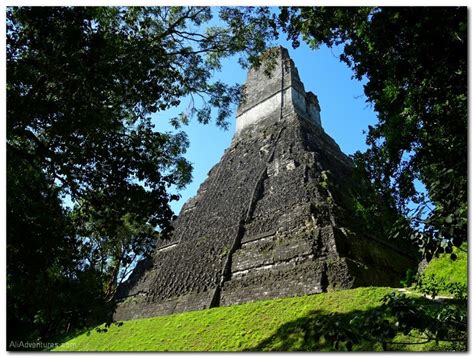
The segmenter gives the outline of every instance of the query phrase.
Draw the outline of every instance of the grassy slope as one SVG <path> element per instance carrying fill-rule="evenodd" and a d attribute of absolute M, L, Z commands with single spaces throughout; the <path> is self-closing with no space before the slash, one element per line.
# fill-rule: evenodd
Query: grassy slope
<path fill-rule="evenodd" d="M 322 315 L 333 314 L 350 314 L 357 311 L 367 311 L 380 305 L 380 299 L 394 289 L 368 287 L 301 297 L 263 301 L 229 307 L 222 307 L 206 310 L 124 322 L 121 327 L 113 325 L 106 333 L 99 333 L 93 329 L 74 338 L 55 350 L 88 351 L 234 351 L 252 350 L 257 351 L 302 351 L 315 349 L 314 342 L 309 340 L 306 334 L 310 325 Z M 353 348 L 363 350 L 381 350 L 379 346 L 364 345 Z M 330 345 L 317 348 L 323 350 L 331 350 Z M 419 345 L 411 348 L 418 349 Z"/>
<path fill-rule="evenodd" d="M 312 324 L 327 315 L 349 315 L 362 311 L 366 312 L 380 305 L 380 299 L 394 289 L 368 287 L 309 296 L 263 301 L 229 307 L 223 307 L 206 310 L 124 322 L 122 326 L 113 325 L 104 334 L 92 329 L 70 340 L 55 350 L 88 351 L 241 351 L 247 350 L 260 351 L 283 351 L 332 350 L 330 345 L 317 346 L 306 333 L 311 330 Z M 450 282 L 456 281 L 467 284 L 467 245 L 456 252 L 458 259 L 454 262 L 446 255 L 433 259 L 424 271 L 428 275 L 433 274 Z M 381 350 L 380 346 L 366 343 L 358 346 L 354 346 L 354 350 Z M 424 350 L 437 349 L 432 345 L 410 345 L 403 348 L 409 350 Z M 406 337 L 398 337 L 394 340 L 406 341 Z M 401 346 L 393 346 L 392 349 L 401 349 Z"/>
<path fill-rule="evenodd" d="M 438 278 L 448 283 L 460 282 L 467 285 L 468 262 L 467 261 L 467 245 L 465 244 L 459 249 L 455 248 L 454 252 L 457 256 L 457 260 L 452 261 L 449 254 L 442 254 L 439 258 L 432 259 L 424 271 L 424 274 L 428 276 L 434 274 Z"/>

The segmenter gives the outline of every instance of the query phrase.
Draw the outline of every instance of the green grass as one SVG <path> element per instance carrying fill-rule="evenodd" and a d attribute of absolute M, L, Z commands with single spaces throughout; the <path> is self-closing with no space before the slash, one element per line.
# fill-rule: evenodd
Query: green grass
<path fill-rule="evenodd" d="M 347 323 L 357 314 L 367 314 L 381 305 L 381 298 L 394 290 L 393 288 L 367 287 L 306 296 L 271 300 L 172 315 L 124 322 L 122 326 L 113 325 L 104 332 L 98 332 L 96 328 L 90 329 L 67 341 L 53 350 L 68 351 L 317 351 L 334 351 L 332 344 L 314 338 L 314 329 L 318 322 L 336 319 Z M 467 244 L 460 249 L 455 249 L 458 260 L 452 261 L 447 254 L 431 261 L 424 272 L 427 276 L 433 274 L 446 282 L 459 282 L 467 285 Z M 415 338 L 404 336 L 397 336 L 387 348 L 391 350 L 418 351 L 449 350 L 449 345 L 441 343 L 438 347 L 434 342 L 421 345 Z M 360 342 L 352 348 L 361 351 L 382 351 L 381 343 Z M 418 292 L 410 291 L 410 295 L 420 296 Z M 397 342 L 411 342 L 397 346 Z"/>
<path fill-rule="evenodd" d="M 432 259 L 423 272 L 426 276 L 435 275 L 436 278 L 447 283 L 453 283 L 458 282 L 467 285 L 467 276 L 468 270 L 467 255 L 468 257 L 467 248 L 467 244 L 463 244 L 460 249 L 454 248 L 453 252 L 457 255 L 457 259 L 453 262 L 450 258 L 450 254 L 445 254 L 441 255 L 437 258 Z"/>
<path fill-rule="evenodd" d="M 122 326 L 113 325 L 104 333 L 100 333 L 93 329 L 81 334 L 58 347 L 54 350 L 88 351 L 268 351 L 333 350 L 331 345 L 315 346 L 314 340 L 308 339 L 308 329 L 323 316 L 332 315 L 347 316 L 359 312 L 372 310 L 381 304 L 380 299 L 394 289 L 367 287 L 308 296 L 262 301 L 252 303 L 152 318 L 129 321 L 125 321 Z M 380 350 L 381 346 L 363 343 L 354 348 L 358 350 Z"/>

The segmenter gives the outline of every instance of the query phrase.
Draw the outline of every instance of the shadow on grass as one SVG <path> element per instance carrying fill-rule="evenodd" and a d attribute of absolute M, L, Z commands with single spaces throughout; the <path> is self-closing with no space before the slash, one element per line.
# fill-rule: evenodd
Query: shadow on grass
<path fill-rule="evenodd" d="M 349 313 L 331 313 L 319 310 L 311 312 L 306 316 L 287 323 L 278 328 L 274 334 L 248 350 L 253 351 L 323 351 L 346 350 L 353 350 L 378 351 L 382 350 L 382 344 L 373 342 L 361 342 L 354 346 L 352 342 L 354 338 L 354 334 L 350 329 L 350 321 L 356 317 L 365 316 L 369 315 L 367 311 L 356 310 Z"/>
<path fill-rule="evenodd" d="M 312 311 L 307 315 L 280 326 L 276 332 L 253 347 L 245 350 L 250 351 L 278 351 L 282 352 L 297 351 L 443 351 L 457 349 L 452 347 L 451 342 L 437 342 L 433 339 L 428 339 L 424 333 L 416 330 L 403 333 L 397 323 L 397 319 L 383 307 L 379 306 L 368 310 L 354 310 L 346 313 L 330 312 L 319 310 Z M 419 316 L 410 317 L 414 321 L 430 320 L 443 308 L 442 304 L 430 302 L 426 299 L 420 298 L 412 301 L 424 308 L 417 312 Z M 419 326 L 419 322 L 415 322 L 414 326 Z M 461 345 L 460 350 L 464 350 Z"/>

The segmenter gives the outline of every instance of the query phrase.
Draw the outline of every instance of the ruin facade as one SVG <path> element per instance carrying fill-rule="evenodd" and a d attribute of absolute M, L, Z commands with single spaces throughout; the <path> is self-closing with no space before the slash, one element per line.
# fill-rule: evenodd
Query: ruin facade
<path fill-rule="evenodd" d="M 407 269 L 415 265 L 415 259 L 409 255 L 409 249 L 354 224 L 354 217 L 350 206 L 341 199 L 352 189 L 353 163 L 321 126 L 320 109 L 317 97 L 312 92 L 306 92 L 297 70 L 286 49 L 279 47 L 277 51 L 276 64 L 269 78 L 262 69 L 249 71 L 245 87 L 247 98 L 238 108 L 236 122 L 237 129 L 231 144 L 219 162 L 211 170 L 195 196 L 185 203 L 174 225 L 173 240 L 157 248 L 152 259 L 142 260 L 130 277 L 119 289 L 114 317 L 118 320 L 134 319 L 237 304 L 259 300 L 318 293 L 361 286 L 398 286 Z M 333 188 L 339 188 L 336 196 Z"/>

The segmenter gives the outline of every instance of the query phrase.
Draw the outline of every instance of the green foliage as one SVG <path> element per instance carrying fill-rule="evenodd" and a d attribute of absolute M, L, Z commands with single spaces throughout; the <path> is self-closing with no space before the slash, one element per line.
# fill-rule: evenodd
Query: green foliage
<path fill-rule="evenodd" d="M 430 294 L 430 290 L 439 294 L 449 294 L 463 296 L 463 289 L 467 295 L 468 274 L 467 255 L 467 245 L 463 244 L 460 248 L 455 248 L 453 253 L 446 253 L 441 255 L 437 258 L 431 260 L 425 269 L 417 284 L 419 290 L 424 293 Z M 456 260 L 451 259 L 452 254 L 456 256 Z"/>
<path fill-rule="evenodd" d="M 7 238 L 7 341 L 26 341 L 33 342 L 50 337 L 60 332 L 68 332 L 73 329 L 105 320 L 108 307 L 102 297 L 102 288 L 95 272 L 90 270 L 77 271 L 78 260 L 74 237 L 74 230 L 69 219 L 58 198 L 58 189 L 48 181 L 37 165 L 19 160 L 8 150 L 7 155 L 7 219 L 8 223 Z"/>
<path fill-rule="evenodd" d="M 228 255 L 230 251 L 229 247 L 226 246 L 225 245 L 220 253 L 220 257 L 223 259 L 225 259 Z"/>
<path fill-rule="evenodd" d="M 315 49 L 322 43 L 329 46 L 342 45 L 344 50 L 339 58 L 352 68 L 356 79 L 368 78 L 364 88 L 365 94 L 377 113 L 379 122 L 369 129 L 367 138 L 368 150 L 360 156 L 370 179 L 377 191 L 387 198 L 395 198 L 395 207 L 403 214 L 409 216 L 409 224 L 415 231 L 411 237 L 423 247 L 423 253 L 428 260 L 440 253 L 440 243 L 458 247 L 467 239 L 467 8 L 443 8 L 413 7 L 398 8 L 384 7 L 380 8 L 358 7 L 343 8 L 325 7 L 312 7 L 296 8 L 280 8 L 280 14 L 274 18 L 296 48 L 301 38 Z M 416 179 L 420 181 L 427 187 L 427 197 L 415 188 Z M 419 205 L 411 214 L 407 206 L 411 202 Z M 405 225 L 404 234 L 409 227 Z"/>
<path fill-rule="evenodd" d="M 241 98 L 241 88 L 210 79 L 224 57 L 242 53 L 245 59 L 264 50 L 266 33 L 258 22 L 233 35 L 225 28 L 204 29 L 213 16 L 210 7 L 9 7 L 7 11 L 7 118 L 8 184 L 8 291 L 9 337 L 18 339 L 31 334 L 43 339 L 80 327 L 92 318 L 94 309 L 102 310 L 113 297 L 117 284 L 136 260 L 149 255 L 158 239 L 168 238 L 173 217 L 169 203 L 179 197 L 168 192 L 170 187 L 183 188 L 191 179 L 191 164 L 183 157 L 189 144 L 185 133 L 159 133 L 150 119 L 152 114 L 178 106 L 185 96 L 192 100 L 187 110 L 169 121 L 177 127 L 193 118 L 205 124 L 209 122 L 214 111 L 217 125 L 225 127 L 232 108 Z M 81 298 L 84 304 L 78 304 L 82 313 L 71 318 L 65 301 L 78 302 L 71 298 L 74 291 L 92 293 Z M 50 300 L 56 281 L 64 282 L 60 291 L 64 301 Z M 74 205 L 72 212 L 61 209 L 61 201 L 66 198 Z M 42 287 L 43 291 L 28 296 L 26 287 Z"/>
<path fill-rule="evenodd" d="M 374 327 L 380 326 L 386 329 L 394 329 L 395 333 L 401 333 L 409 336 L 416 331 L 417 337 L 427 342 L 435 342 L 437 346 L 440 341 L 451 342 L 450 349 L 461 350 L 466 350 L 467 346 L 467 301 L 455 301 L 444 303 L 425 303 L 421 300 L 401 294 L 392 293 L 385 296 L 383 300 L 382 310 L 387 314 L 394 318 L 393 322 L 387 321 L 380 318 L 374 317 L 368 320 L 368 328 L 373 332 Z M 379 331 L 376 327 L 375 332 Z"/>
<path fill-rule="evenodd" d="M 321 172 L 319 182 L 319 186 L 324 189 L 327 190 L 329 189 L 329 179 L 330 171 L 327 171 L 325 170 Z"/>
<path fill-rule="evenodd" d="M 433 274 L 429 275 L 421 275 L 417 283 L 416 288 L 417 290 L 425 295 L 428 295 L 434 298 L 439 295 L 440 292 L 446 285 L 443 279 L 438 278 Z"/>
<path fill-rule="evenodd" d="M 341 210 L 339 217 L 344 218 L 344 225 L 353 228 L 357 231 L 364 234 L 371 233 L 375 236 L 389 238 L 395 225 L 398 221 L 403 222 L 403 217 L 397 212 L 393 200 L 390 196 L 385 196 L 375 190 L 368 178 L 368 174 L 363 163 L 360 153 L 356 153 L 353 157 L 355 165 L 352 171 L 352 176 L 345 178 L 335 178 L 333 174 L 328 171 L 322 171 L 319 181 L 319 187 L 327 191 L 328 195 L 327 201 L 329 205 L 335 202 L 339 205 L 333 207 L 333 210 Z M 405 238 L 405 235 L 398 235 L 391 238 L 399 243 Z M 406 245 L 407 250 L 413 251 L 410 245 Z M 408 244 L 408 240 L 404 240 L 406 244 Z"/>
<path fill-rule="evenodd" d="M 410 312 L 410 299 L 399 302 L 397 306 L 403 314 L 397 316 L 386 308 L 388 296 L 393 289 L 369 287 L 351 290 L 337 291 L 308 296 L 256 302 L 228 307 L 220 307 L 202 311 L 189 312 L 167 316 L 123 322 L 122 327 L 110 326 L 106 333 L 99 333 L 95 330 L 90 330 L 66 342 L 55 350 L 78 351 L 251 351 L 331 351 L 338 350 L 371 351 L 392 350 L 451 350 L 450 343 L 441 342 L 438 347 L 434 341 L 422 343 L 427 340 L 410 336 L 420 332 L 412 332 L 406 336 L 395 324 L 399 320 L 401 327 L 408 318 L 400 319 Z M 430 311 L 431 316 L 445 306 L 434 305 L 427 300 L 421 300 L 425 311 Z M 381 325 L 378 330 L 373 331 L 370 322 L 376 322 Z"/>
<path fill-rule="evenodd" d="M 396 209 L 394 201 L 392 196 L 376 190 L 370 180 L 370 172 L 366 169 L 365 160 L 361 154 L 358 152 L 352 156 L 355 166 L 352 179 L 354 185 L 351 191 L 347 196 L 347 200 L 351 201 L 349 208 L 349 212 L 354 214 L 355 218 L 361 221 L 370 232 L 378 233 L 383 237 L 391 237 L 392 230 L 397 221 L 403 221 L 403 218 Z M 399 241 L 404 239 L 404 235 L 400 235 L 391 238 Z"/>
<path fill-rule="evenodd" d="M 400 284 L 404 287 L 411 287 L 416 281 L 416 273 L 413 269 L 409 268 L 406 273 L 406 275 L 404 279 L 400 281 Z"/>
<path fill-rule="evenodd" d="M 437 276 L 434 274 L 426 275 L 428 274 L 422 274 L 419 278 L 416 285 L 416 290 L 420 292 L 425 295 L 431 296 L 433 299 L 441 294 L 448 294 L 458 300 L 463 301 L 467 301 L 467 284 L 455 281 L 447 282 L 444 278 Z"/>

